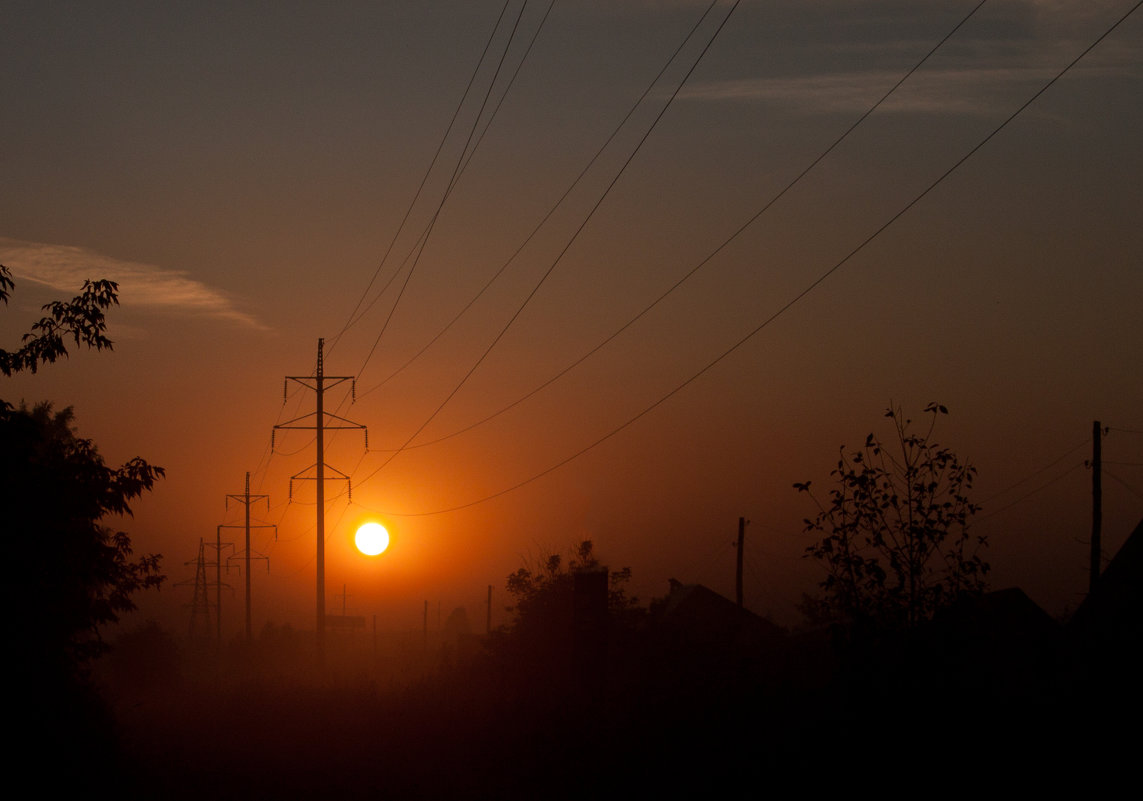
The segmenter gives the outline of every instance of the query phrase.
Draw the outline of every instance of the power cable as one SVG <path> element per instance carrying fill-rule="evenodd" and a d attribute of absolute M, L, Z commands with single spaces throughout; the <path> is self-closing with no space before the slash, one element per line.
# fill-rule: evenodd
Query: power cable
<path fill-rule="evenodd" d="M 357 374 L 360 375 L 368 364 L 385 334 L 424 252 L 425 248 L 446 203 L 457 183 L 462 167 L 465 163 L 465 155 L 468 151 L 499 74 L 518 28 L 523 11 L 527 4 L 526 0 L 522 6 L 480 106 L 454 169 L 439 203 L 419 241 L 419 247 L 415 247 L 416 254 L 385 320 Z"/>
<path fill-rule="evenodd" d="M 1086 464 L 1082 461 L 1075 464 L 1063 473 L 1059 475 L 1042 485 L 1017 498 L 1004 506 L 987 514 L 977 517 L 977 521 L 982 521 L 992 518 L 1013 507 L 1053 485 L 1072 473 L 1077 469 Z"/>
<path fill-rule="evenodd" d="M 459 169 L 455 168 L 436 211 L 430 222 L 418 237 L 415 243 L 385 284 L 355 319 L 354 315 L 357 311 L 377 276 L 376 271 L 365 292 L 346 324 L 335 338 L 335 343 L 348 329 L 365 315 L 386 292 L 411 258 L 416 254 L 417 261 L 427 244 L 429 235 L 445 203 L 476 152 L 520 73 L 554 6 L 555 0 L 551 0 L 504 89 L 474 144 L 469 147 L 473 134 L 478 126 L 483 112 L 512 43 L 527 4 L 526 0 L 521 7 L 506 45 L 476 117 L 460 157 Z M 441 142 L 415 196 L 400 225 L 397 234 L 382 259 L 382 266 L 387 259 L 396 240 L 404 226 L 415 203 L 418 198 L 433 167 L 437 161 L 442 148 L 473 83 L 490 45 L 493 40 L 508 4 L 506 1 L 496 25 L 466 89 L 465 93 Z M 408 282 L 412 274 L 410 270 L 398 296 L 373 347 L 375 349 L 385 331 Z M 345 406 L 346 400 L 344 396 L 335 408 L 335 414 L 340 412 Z M 328 351 L 333 351 L 331 345 Z M 336 438 L 336 432 L 331 439 Z M 370 350 L 370 357 L 374 351 Z"/>
<path fill-rule="evenodd" d="M 737 228 L 702 260 L 638 313 L 584 354 L 551 377 L 521 397 L 485 417 L 449 434 L 433 440 L 413 445 L 407 443 L 402 449 L 409 449 L 425 447 L 437 444 L 474 429 L 509 411 L 545 389 L 573 370 L 605 347 L 631 327 L 681 287 L 751 226 L 847 138 L 863 122 L 873 113 L 911 76 L 930 59 L 932 55 L 952 37 L 988 0 L 982 0 L 963 18 L 910 69 L 878 100 L 856 120 L 806 167 L 773 196 L 755 213 Z M 380 387 L 407 367 L 441 336 L 448 327 L 446 326 L 424 349 L 378 385 L 366 391 L 362 396 Z M 491 280 L 495 280 L 507 265 L 507 262 Z M 602 151 L 602 147 L 588 166 L 589 167 Z M 491 285 L 491 281 L 481 290 L 481 294 Z M 512 258 L 513 260 L 523 248 L 523 244 Z M 608 142 L 618 133 L 618 127 L 613 133 Z M 547 216 L 551 216 L 557 207 L 553 207 Z M 650 90 L 659 76 L 655 80 L 644 95 Z M 450 327 L 460 315 L 449 323 Z M 392 449 L 387 452 L 395 452 L 400 449 Z M 633 107 L 627 117 L 636 109 Z M 532 232 L 534 236 L 539 227 Z M 475 297 L 469 306 L 476 301 Z M 467 305 L 461 314 L 468 309 Z M 546 216 L 541 224 L 547 220 Z M 559 202 L 564 201 L 562 196 Z"/>
<path fill-rule="evenodd" d="M 540 20 L 512 75 L 507 82 L 504 89 L 484 126 L 471 149 L 466 156 L 458 174 L 463 175 L 501 108 L 533 48 L 555 4 L 555 0 L 550 0 L 549 4 Z"/>
<path fill-rule="evenodd" d="M 987 503 L 1000 496 L 1005 494 L 1027 482 L 1054 466 L 1073 453 L 1077 450 L 1089 444 L 1089 440 L 1083 440 L 1070 448 L 1057 458 L 1030 474 L 1024 478 L 984 499 L 981 503 Z"/>
<path fill-rule="evenodd" d="M 362 294 L 342 329 L 331 339 L 327 352 L 331 353 L 340 339 L 351 326 L 361 318 L 354 317 L 361 307 L 387 261 L 392 250 L 404 229 L 413 210 L 422 193 L 472 89 L 509 5 L 510 0 L 505 0 L 503 6 L 458 104 L 424 175 L 394 235 Z M 382 289 L 382 293 L 387 289 L 400 270 L 398 269 Z"/>
<path fill-rule="evenodd" d="M 1104 467 L 1103 473 L 1119 483 L 1130 492 L 1138 497 L 1143 498 L 1143 493 L 1136 489 L 1123 479 L 1105 468 Z"/>
<path fill-rule="evenodd" d="M 944 172 L 846 255 L 785 304 L 702 368 L 663 396 L 623 423 L 584 447 L 542 471 L 509 487 L 476 500 L 444 509 L 418 513 L 385 513 L 397 517 L 420 517 L 459 511 L 494 499 L 526 486 L 564 466 L 609 440 L 654 410 L 704 375 L 745 344 L 812 292 L 878 237 L 950 176 L 1005 128 L 1114 31 L 1143 4 L 1143 0 L 1139 0 L 1134 5 L 1003 121 Z M 366 480 L 379 472 L 379 467 Z"/>
<path fill-rule="evenodd" d="M 718 1 L 713 0 L 651 81 L 572 182 L 519 246 L 466 305 L 426 344 L 414 355 L 379 383 L 359 394 L 361 398 L 382 387 L 415 362 L 461 319 L 518 257 L 581 182 L 611 143 L 625 126 L 669 68 L 673 64 L 684 47 L 689 43 Z"/>
<path fill-rule="evenodd" d="M 623 174 L 674 100 L 721 32 L 741 0 L 736 0 L 654 120 L 572 237 L 493 340 L 461 380 L 432 413 L 413 433 L 400 448 L 395 451 L 377 468 L 360 483 L 367 481 L 387 466 L 444 408 L 475 372 L 499 342 L 559 263 Z"/>

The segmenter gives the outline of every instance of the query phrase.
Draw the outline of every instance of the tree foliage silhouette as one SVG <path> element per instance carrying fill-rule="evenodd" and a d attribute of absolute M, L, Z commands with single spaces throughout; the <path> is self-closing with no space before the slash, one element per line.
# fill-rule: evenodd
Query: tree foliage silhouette
<path fill-rule="evenodd" d="M 561 631 L 569 624 L 573 600 L 575 573 L 606 569 L 594 553 L 592 540 L 584 540 L 573 548 L 566 562 L 560 554 L 547 555 L 537 566 L 522 567 L 507 577 L 507 590 L 515 603 L 509 609 L 515 613 L 514 631 L 533 635 L 541 631 Z M 627 594 L 626 587 L 631 577 L 630 566 L 608 573 L 608 612 L 614 618 L 620 618 L 637 608 L 637 599 Z"/>
<path fill-rule="evenodd" d="M 912 628 L 961 596 L 979 594 L 985 589 L 989 566 L 980 555 L 987 538 L 970 534 L 970 521 L 979 508 L 968 497 L 977 469 L 931 440 L 938 416 L 948 414 L 945 406 L 932 402 L 923 411 L 931 417 L 925 434 L 916 434 L 899 407 L 889 407 L 884 415 L 893 421 L 895 436 L 890 448 L 870 433 L 861 448 L 849 452 L 842 446 L 836 468 L 830 474 L 837 482 L 824 503 L 814 496 L 809 482 L 793 484 L 795 488 L 812 496 L 820 511 L 815 518 L 805 520 L 805 531 L 819 537 L 805 552 L 825 568 L 827 576 L 821 583 L 823 596 L 808 603 L 810 616 L 878 628 Z"/>
<path fill-rule="evenodd" d="M 489 650 L 514 668 L 528 674 L 523 680 L 539 681 L 555 680 L 557 675 L 572 669 L 576 647 L 576 631 L 583 631 L 577 623 L 576 578 L 578 574 L 600 572 L 607 570 L 595 554 L 591 540 L 585 540 L 572 548 L 566 559 L 558 554 L 548 555 L 535 564 L 524 566 L 508 576 L 506 589 L 513 602 L 507 609 L 515 614 L 510 625 L 499 630 L 489 642 Z M 626 587 L 631 577 L 630 567 L 607 573 L 606 629 L 616 635 L 633 627 L 641 614 L 636 599 L 628 595 Z"/>
<path fill-rule="evenodd" d="M 55 413 L 49 403 L 17 408 L 0 399 L 0 498 L 9 562 L 15 567 L 5 585 L 8 610 L 32 610 L 10 614 L 9 636 L 22 653 L 21 663 L 32 678 L 41 683 L 73 677 L 90 659 L 105 651 L 99 627 L 117 621 L 120 615 L 135 608 L 132 596 L 140 590 L 160 586 L 159 555 L 147 555 L 133 559 L 130 536 L 105 525 L 106 519 L 131 514 L 131 502 L 150 489 L 165 472 L 137 457 L 118 468 L 107 467 L 93 442 L 75 435 L 71 407 Z M 65 336 L 95 349 L 109 348 L 103 310 L 117 302 L 117 285 L 108 281 L 85 282 L 83 293 L 70 301 L 50 303 L 43 308 L 49 312 L 23 339 L 24 344 L 17 352 L 0 351 L 0 367 L 6 376 L 26 370 L 31 372 L 66 355 Z M 0 298 L 6 303 L 13 286 L 10 272 L 0 265 Z"/>
<path fill-rule="evenodd" d="M 7 377 L 24 370 L 35 373 L 42 364 L 54 362 L 61 357 L 67 357 L 66 338 L 71 337 L 77 346 L 82 344 L 97 350 L 111 349 L 113 343 L 105 335 L 106 326 L 104 310 L 118 304 L 116 283 L 108 280 L 85 281 L 81 294 L 70 301 L 55 301 L 41 307 L 48 314 L 32 326 L 31 331 L 23 336 L 21 348 L 12 352 L 0 348 L 0 369 Z M 0 264 L 0 298 L 6 306 L 14 284 L 9 269 Z"/>

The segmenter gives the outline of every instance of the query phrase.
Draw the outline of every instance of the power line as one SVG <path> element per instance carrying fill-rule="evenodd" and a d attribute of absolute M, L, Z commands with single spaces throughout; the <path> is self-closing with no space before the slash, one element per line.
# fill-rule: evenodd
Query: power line
<path fill-rule="evenodd" d="M 1090 444 L 1090 441 L 1085 439 L 1070 448 L 1057 458 L 1030 474 L 1024 478 L 984 499 L 981 503 L 987 503 L 1000 496 L 1005 494 L 1027 482 L 1054 466 L 1073 453 L 1077 450 Z"/>
<path fill-rule="evenodd" d="M 418 243 L 414 248 L 416 254 L 383 325 L 358 372 L 362 372 L 374 354 L 392 319 L 410 281 L 419 263 L 424 250 L 447 201 L 456 185 L 466 163 L 465 157 L 496 82 L 519 25 L 520 18 L 527 4 L 526 0 L 522 6 L 480 106 L 454 169 L 439 203 Z"/>
<path fill-rule="evenodd" d="M 680 91 L 710 48 L 741 1 L 735 1 L 676 88 L 640 140 L 579 227 L 557 257 L 478 359 L 440 404 L 413 433 L 400 448 L 395 451 L 377 468 L 361 481 L 367 481 L 387 466 L 440 412 L 466 383 L 496 346 L 554 270 L 618 181 L 664 115 Z"/>
<path fill-rule="evenodd" d="M 994 517 L 1011 508 L 1021 503 L 1034 495 L 1055 484 L 1072 473 L 1077 469 L 1084 466 L 1087 462 L 1081 461 L 1075 464 L 1063 473 L 1059 475 L 1033 490 L 1030 491 L 1010 502 L 1004 506 L 989 513 L 984 515 L 980 515 L 976 520 L 981 521 Z"/>
<path fill-rule="evenodd" d="M 503 104 L 509 93 L 541 33 L 554 6 L 556 0 L 550 0 L 548 6 L 540 20 L 512 75 L 507 82 L 501 95 L 472 148 L 468 153 L 461 167 L 459 175 L 463 175 Z"/>
<path fill-rule="evenodd" d="M 757 335 L 812 292 L 878 237 L 950 176 L 1005 128 L 1114 31 L 1143 4 L 1143 0 L 1139 0 L 1135 4 L 987 135 L 847 254 L 786 303 L 698 371 L 664 395 L 635 415 L 586 446 L 540 472 L 507 488 L 469 502 L 444 509 L 418 513 L 385 513 L 397 517 L 420 517 L 459 511 L 494 499 L 526 486 L 564 466 L 609 440 L 654 410 L 697 380 Z M 369 479 L 383 468 L 384 464 L 364 480 Z"/>
<path fill-rule="evenodd" d="M 454 112 L 425 173 L 394 235 L 362 294 L 342 329 L 331 340 L 330 353 L 348 329 L 361 318 L 357 314 L 386 263 L 416 204 L 419 199 L 468 98 L 509 5 L 510 0 L 505 0 L 495 24 L 487 40 Z M 400 271 L 399 267 L 382 289 L 382 295 Z"/>
<path fill-rule="evenodd" d="M 712 1 L 648 85 L 581 170 L 569 186 L 536 225 L 524 240 L 468 303 L 434 336 L 414 355 L 380 382 L 361 393 L 363 397 L 382 387 L 415 362 L 461 319 L 518 257 L 581 182 L 638 109 L 669 68 L 673 64 L 684 47 L 689 43 L 718 1 Z"/>
<path fill-rule="evenodd" d="M 1143 498 L 1143 494 L 1125 481 L 1124 479 L 1109 471 L 1104 466 L 1103 473 L 1119 483 L 1130 492 L 1138 497 Z M 1106 465 L 1107 461 L 1102 464 Z"/>
<path fill-rule="evenodd" d="M 440 443 L 476 428 L 509 411 L 539 393 L 603 349 L 681 287 L 750 227 L 846 139 L 860 125 L 884 103 L 911 76 L 922 66 L 988 1 L 982 0 L 964 17 L 879 99 L 844 131 L 806 167 L 766 202 L 763 206 L 736 229 L 704 258 L 638 313 L 584 354 L 529 392 L 507 405 L 471 424 L 437 439 L 413 445 L 407 443 L 402 448 L 389 451 L 426 447 Z M 383 385 L 407 367 L 441 336 L 458 319 L 460 314 L 421 351 L 378 385 L 362 393 L 362 397 Z M 481 295 L 508 265 L 507 263 L 481 291 Z M 643 95 L 647 94 L 665 70 L 665 66 Z M 602 147 L 589 164 L 588 168 L 602 151 Z M 609 138 L 608 143 L 618 132 L 618 127 Z M 551 216 L 559 203 L 546 215 Z M 634 112 L 634 106 L 623 121 Z M 540 229 L 538 225 L 532 235 Z M 475 303 L 476 297 L 469 304 Z M 461 313 L 467 311 L 468 305 Z"/>

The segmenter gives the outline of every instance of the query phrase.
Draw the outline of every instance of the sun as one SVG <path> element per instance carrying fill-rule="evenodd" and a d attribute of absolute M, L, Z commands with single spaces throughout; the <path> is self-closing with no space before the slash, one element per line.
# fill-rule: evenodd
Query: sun
<path fill-rule="evenodd" d="M 387 549 L 390 539 L 388 531 L 380 523 L 370 522 L 362 525 L 357 529 L 355 536 L 355 545 L 361 553 L 371 556 L 379 555 Z"/>

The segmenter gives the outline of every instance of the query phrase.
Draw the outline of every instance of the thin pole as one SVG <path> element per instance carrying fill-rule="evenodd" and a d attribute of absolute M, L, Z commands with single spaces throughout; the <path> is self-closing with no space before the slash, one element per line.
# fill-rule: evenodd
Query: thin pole
<path fill-rule="evenodd" d="M 1101 539 L 1102 504 L 1101 477 L 1101 428 L 1099 420 L 1093 422 L 1092 430 L 1093 444 L 1092 467 L 1092 523 L 1089 586 L 1089 593 L 1093 591 L 1100 575 L 1102 558 Z"/>
<path fill-rule="evenodd" d="M 272 524 L 251 524 L 251 506 L 254 502 L 266 501 L 268 509 L 268 495 L 250 495 L 250 473 L 246 471 L 244 494 L 230 494 L 226 496 L 227 508 L 231 500 L 244 505 L 245 509 L 245 523 L 241 526 L 222 525 L 218 528 L 243 528 L 245 532 L 245 551 L 244 555 L 245 575 L 245 626 L 246 642 L 252 642 L 252 576 L 251 563 L 252 559 L 267 559 L 263 556 L 253 556 L 251 546 L 251 528 L 277 528 Z"/>
<path fill-rule="evenodd" d="M 324 551 L 325 529 L 324 454 L 324 399 L 323 338 L 319 338 L 318 343 L 316 373 L 316 470 L 317 496 L 316 507 L 316 633 L 317 653 L 319 666 L 324 666 L 325 660 L 325 566 Z"/>
<path fill-rule="evenodd" d="M 216 638 L 218 644 L 221 648 L 222 638 L 221 609 L 221 531 L 222 525 L 216 526 Z"/>
<path fill-rule="evenodd" d="M 250 492 L 250 474 L 247 470 L 245 478 L 244 504 L 245 508 L 245 583 L 246 617 L 245 621 L 246 639 L 248 643 L 252 642 L 252 611 L 251 572 L 250 507 L 251 503 Z"/>
<path fill-rule="evenodd" d="M 745 517 L 740 517 L 738 523 L 737 557 L 736 560 L 736 598 L 738 607 L 742 609 L 744 601 L 743 580 L 744 543 Z"/>

